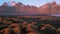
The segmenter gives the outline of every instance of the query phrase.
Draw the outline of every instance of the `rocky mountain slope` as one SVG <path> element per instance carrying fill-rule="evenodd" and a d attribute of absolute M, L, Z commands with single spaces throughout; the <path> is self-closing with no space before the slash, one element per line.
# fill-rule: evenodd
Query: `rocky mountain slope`
<path fill-rule="evenodd" d="M 11 3 L 13 4 L 6 3 L 6 2 L 2 5 L 0 7 L 0 14 L 3 15 L 34 15 L 47 14 L 60 14 L 60 5 L 59 5 L 54 1 L 52 2 L 49 3 L 49 2 L 45 4 L 44 5 L 39 7 L 33 6 L 25 5 L 20 2 L 17 3 L 13 2 Z"/>

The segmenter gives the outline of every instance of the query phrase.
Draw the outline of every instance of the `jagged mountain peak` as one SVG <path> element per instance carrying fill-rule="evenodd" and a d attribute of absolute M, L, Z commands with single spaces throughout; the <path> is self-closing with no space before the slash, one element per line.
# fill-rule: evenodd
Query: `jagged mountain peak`
<path fill-rule="evenodd" d="M 22 5 L 24 4 L 20 2 L 19 2 L 16 3 Z"/>
<path fill-rule="evenodd" d="M 56 5 L 58 4 L 54 1 L 49 4 L 52 6 Z"/>
<path fill-rule="evenodd" d="M 55 4 L 57 3 L 54 1 L 50 3 Z"/>
<path fill-rule="evenodd" d="M 15 6 L 16 4 L 16 2 L 12 1 L 13 2 L 8 2 L 8 6 Z"/>
<path fill-rule="evenodd" d="M 48 2 L 42 6 L 50 6 L 48 5 L 53 6 L 58 4 L 54 1 L 52 2 Z"/>
<path fill-rule="evenodd" d="M 15 6 L 16 4 L 16 2 L 12 1 L 14 2 L 5 2 L 1 5 L 4 6 Z"/>
<path fill-rule="evenodd" d="M 49 9 L 51 11 L 51 14 L 60 14 L 60 5 L 57 4 L 54 0 L 53 2 L 49 2 L 45 4 L 43 6 L 37 7 L 36 6 L 25 5 L 20 2 L 17 3 L 16 2 L 10 2 L 11 4 L 8 3 L 4 3 L 3 6 L 0 8 L 1 9 L 0 12 L 2 12 L 3 13 L 4 12 L 5 13 L 6 12 L 6 13 L 8 12 L 10 14 L 11 12 L 12 14 L 19 14 L 19 15 L 36 15 L 36 14 L 50 14 L 49 12 Z M 9 6 L 5 8 L 4 6 Z M 15 5 L 14 6 L 12 4 L 14 4 L 15 3 Z M 6 12 L 7 9 L 7 12 Z M 4 7 L 2 8 L 2 7 Z M 11 6 L 10 5 L 11 5 Z M 14 8 L 15 8 L 15 9 Z M 14 10 L 13 10 L 14 9 Z"/>
<path fill-rule="evenodd" d="M 8 3 L 6 2 L 4 2 L 2 6 L 8 6 Z"/>
<path fill-rule="evenodd" d="M 17 2 L 15 6 L 24 6 L 24 4 L 20 2 Z"/>

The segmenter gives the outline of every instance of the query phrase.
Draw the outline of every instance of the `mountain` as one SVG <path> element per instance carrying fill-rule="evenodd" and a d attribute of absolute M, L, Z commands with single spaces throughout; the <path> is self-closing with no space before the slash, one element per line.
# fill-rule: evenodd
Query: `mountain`
<path fill-rule="evenodd" d="M 15 6 L 16 4 L 17 3 L 13 1 L 9 1 L 11 2 L 8 2 L 8 6 Z"/>
<path fill-rule="evenodd" d="M 16 3 L 17 2 L 6 3 L 6 2 L 2 5 L 0 7 L 0 15 L 34 15 L 47 14 L 60 14 L 60 5 L 58 5 L 54 0 L 53 2 L 49 2 L 45 4 L 44 5 L 39 7 L 27 5 L 25 5 L 20 2 Z"/>
<path fill-rule="evenodd" d="M 54 1 L 50 3 L 49 2 L 44 5 L 40 7 L 39 8 L 40 12 L 43 14 L 60 14 L 60 5 L 59 5 Z"/>
<path fill-rule="evenodd" d="M 8 6 L 8 3 L 6 2 L 1 6 L 5 7 L 3 6 Z"/>
<path fill-rule="evenodd" d="M 5 2 L 1 7 L 0 5 L 0 15 L 16 15 L 20 12 L 17 12 L 15 7 L 13 6 L 9 6 L 9 4 Z"/>
<path fill-rule="evenodd" d="M 34 14 L 38 14 L 37 11 L 38 13 L 38 8 L 34 6 L 25 5 L 19 2 L 20 3 L 18 3 L 14 6 L 18 9 L 16 10 L 22 13 L 25 13 L 26 15 L 30 14 L 30 15 Z"/>

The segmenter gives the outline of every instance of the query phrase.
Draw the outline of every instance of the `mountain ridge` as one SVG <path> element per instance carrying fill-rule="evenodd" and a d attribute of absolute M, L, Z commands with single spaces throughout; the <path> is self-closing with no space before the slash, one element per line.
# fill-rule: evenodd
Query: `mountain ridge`
<path fill-rule="evenodd" d="M 10 7 L 9 4 L 5 2 L 4 4 L 0 6 L 0 14 L 6 14 L 11 15 L 9 14 L 16 15 L 32 15 L 45 14 L 60 14 L 60 5 L 59 5 L 54 1 L 50 3 L 49 2 L 45 4 L 44 5 L 39 7 L 27 5 L 25 5 L 20 2 L 19 1 L 18 3 L 12 2 Z M 12 5 L 12 3 L 13 3 L 13 4 Z"/>

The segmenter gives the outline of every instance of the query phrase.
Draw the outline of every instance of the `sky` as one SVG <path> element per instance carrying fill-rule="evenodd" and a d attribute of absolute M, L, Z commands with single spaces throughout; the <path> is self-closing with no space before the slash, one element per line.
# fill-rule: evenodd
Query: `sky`
<path fill-rule="evenodd" d="M 20 2 L 26 5 L 30 5 L 37 6 L 38 7 L 43 5 L 48 2 L 56 1 L 57 4 L 60 4 L 60 0 L 0 0 L 0 5 L 1 5 L 5 2 L 15 1 L 16 2 Z"/>

